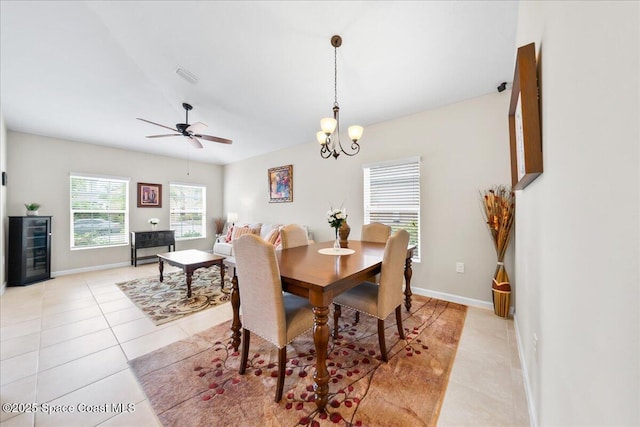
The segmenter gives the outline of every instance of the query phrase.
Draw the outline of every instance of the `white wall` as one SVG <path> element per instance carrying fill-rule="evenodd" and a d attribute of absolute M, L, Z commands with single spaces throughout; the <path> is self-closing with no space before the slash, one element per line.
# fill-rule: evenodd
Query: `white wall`
<path fill-rule="evenodd" d="M 8 220 L 6 216 L 6 201 L 7 197 L 6 186 L 0 186 L 0 295 L 4 292 L 6 284 L 7 259 L 5 255 L 7 250 L 7 228 Z M 7 169 L 6 151 L 7 139 L 7 133 L 3 116 L 0 112 L 0 171 L 6 171 Z"/>
<path fill-rule="evenodd" d="M 517 195 L 516 228 L 516 281 L 518 285 L 516 321 L 521 337 L 534 418 L 541 425 L 640 425 L 640 264 L 639 103 L 640 95 L 639 40 L 640 14 L 638 2 L 521 2 L 519 11 L 518 46 L 535 41 L 540 69 L 544 174 Z M 533 334 L 538 335 L 537 354 L 534 350 Z"/>
<path fill-rule="evenodd" d="M 71 172 L 86 173 L 130 178 L 129 204 L 130 214 L 130 231 L 150 230 L 149 218 L 156 217 L 160 219 L 159 229 L 169 229 L 169 183 L 174 182 L 203 184 L 207 186 L 207 238 L 182 241 L 177 242 L 176 249 L 193 249 L 211 250 L 215 236 L 212 217 L 222 215 L 222 166 L 213 165 L 183 160 L 68 141 L 21 133 L 9 132 L 7 153 L 9 160 L 8 171 L 10 179 L 7 189 L 7 215 L 25 215 L 24 203 L 36 202 L 41 204 L 40 215 L 53 215 L 52 244 L 52 270 L 54 274 L 98 266 L 128 263 L 130 258 L 129 246 L 70 251 L 69 176 Z M 137 182 L 157 183 L 163 185 L 162 208 L 137 208 Z M 147 250 L 152 254 L 158 252 L 156 248 Z"/>
<path fill-rule="evenodd" d="M 491 304 L 491 279 L 495 268 L 496 256 L 481 211 L 479 191 L 495 184 L 510 184 L 510 165 L 507 115 L 510 91 L 488 95 L 438 109 L 366 127 L 361 143 L 362 149 L 358 156 L 322 160 L 317 143 L 305 144 L 225 166 L 224 210 L 240 212 L 239 222 L 259 222 L 302 223 L 310 226 L 315 237 L 319 241 L 332 239 L 332 231 L 325 218 L 330 204 L 338 206 L 344 202 L 349 214 L 348 221 L 352 228 L 351 237 L 358 239 L 363 221 L 363 164 L 379 161 L 417 156 L 421 156 L 421 237 L 422 263 L 414 263 L 413 287 L 455 295 Z M 268 204 L 267 169 L 293 163 L 294 187 L 294 203 Z M 455 273 L 456 261 L 465 262 L 466 274 Z M 314 130 L 310 128 L 310 140 L 314 137 Z"/>

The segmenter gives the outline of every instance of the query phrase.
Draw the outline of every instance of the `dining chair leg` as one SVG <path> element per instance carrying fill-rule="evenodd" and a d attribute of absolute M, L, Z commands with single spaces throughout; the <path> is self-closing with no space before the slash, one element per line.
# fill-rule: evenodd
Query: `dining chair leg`
<path fill-rule="evenodd" d="M 338 336 L 339 319 L 341 316 L 341 306 L 337 304 L 334 303 L 334 325 L 333 338 L 337 340 Z"/>
<path fill-rule="evenodd" d="M 378 319 L 378 332 L 379 344 L 382 357 L 383 362 L 388 362 L 385 339 L 384 330 L 384 320 L 380 319 Z"/>
<path fill-rule="evenodd" d="M 246 368 L 248 357 L 250 338 L 250 331 L 244 327 L 243 332 L 241 357 L 239 372 L 241 374 L 245 374 Z"/>
<path fill-rule="evenodd" d="M 405 339 L 404 331 L 402 322 L 401 309 L 401 305 L 395 308 L 397 309 L 395 310 L 396 316 L 396 320 L 398 331 L 400 338 L 401 339 Z"/>
<path fill-rule="evenodd" d="M 277 384 L 275 400 L 276 403 L 280 401 L 282 397 L 284 384 L 284 380 L 286 367 L 286 346 L 279 349 L 278 360 L 279 365 L 278 370 Z"/>

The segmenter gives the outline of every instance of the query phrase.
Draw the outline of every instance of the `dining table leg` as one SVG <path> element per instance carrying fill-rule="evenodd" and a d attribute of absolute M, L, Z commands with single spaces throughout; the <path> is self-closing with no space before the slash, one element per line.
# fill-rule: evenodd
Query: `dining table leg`
<path fill-rule="evenodd" d="M 232 331 L 232 345 L 233 349 L 237 352 L 241 341 L 241 331 L 242 325 L 240 321 L 239 311 L 240 307 L 240 297 L 239 292 L 237 275 L 235 273 L 232 280 L 232 286 L 231 303 L 233 311 L 233 317 L 231 329 Z"/>
<path fill-rule="evenodd" d="M 314 317 L 313 336 L 316 353 L 316 367 L 313 378 L 314 380 L 314 394 L 316 406 L 320 411 L 324 412 L 328 399 L 328 385 L 330 377 L 326 364 L 326 360 L 329 336 L 328 316 L 329 310 L 329 306 L 314 306 L 313 311 Z"/>
<path fill-rule="evenodd" d="M 412 276 L 412 258 L 408 257 L 405 262 L 405 272 L 404 270 L 405 284 L 406 284 L 404 293 L 405 295 L 405 307 L 407 311 L 410 311 L 411 305 L 411 300 L 412 294 L 410 285 Z"/>

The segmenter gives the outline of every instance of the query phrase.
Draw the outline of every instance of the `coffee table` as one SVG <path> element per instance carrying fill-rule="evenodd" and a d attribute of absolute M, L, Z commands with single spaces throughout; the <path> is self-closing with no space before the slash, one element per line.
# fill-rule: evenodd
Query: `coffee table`
<path fill-rule="evenodd" d="M 225 257 L 216 255 L 206 252 L 194 249 L 190 250 L 177 251 L 157 254 L 159 261 L 160 282 L 163 282 L 164 261 L 175 267 L 182 268 L 186 275 L 187 294 L 187 298 L 191 298 L 191 286 L 193 273 L 196 269 L 204 267 L 210 267 L 214 265 L 218 265 L 220 269 L 221 279 L 221 288 L 224 288 L 224 278 L 225 270 L 224 261 Z"/>

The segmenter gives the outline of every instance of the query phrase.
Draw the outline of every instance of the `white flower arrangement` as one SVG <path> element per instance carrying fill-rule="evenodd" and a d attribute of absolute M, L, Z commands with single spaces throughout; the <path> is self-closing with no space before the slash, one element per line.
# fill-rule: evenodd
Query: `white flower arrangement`
<path fill-rule="evenodd" d="M 343 208 L 335 209 L 331 208 L 327 213 L 327 220 L 331 227 L 336 229 L 340 227 L 346 220 L 347 216 L 346 211 L 347 210 Z"/>
<path fill-rule="evenodd" d="M 159 219 L 157 218 L 152 218 L 148 220 L 148 223 L 154 225 L 160 224 L 159 223 Z"/>

